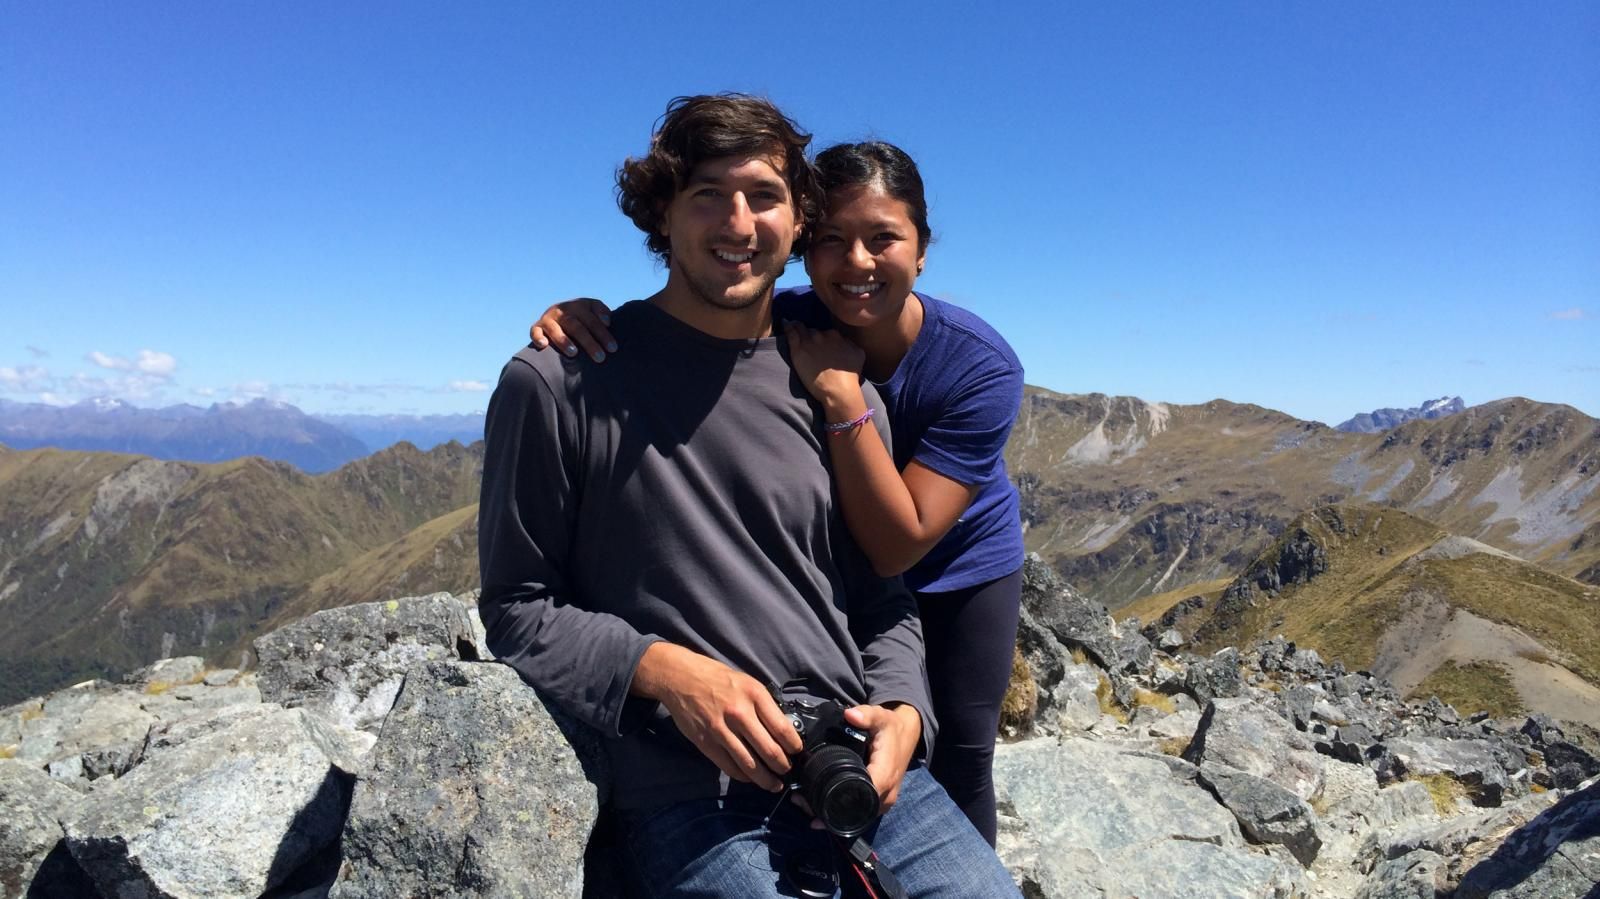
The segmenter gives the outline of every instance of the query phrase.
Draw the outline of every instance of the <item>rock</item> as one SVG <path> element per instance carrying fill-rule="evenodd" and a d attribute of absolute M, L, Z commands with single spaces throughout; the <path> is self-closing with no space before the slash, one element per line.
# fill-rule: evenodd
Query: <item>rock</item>
<path fill-rule="evenodd" d="M 1393 738 L 1384 745 L 1398 762 L 1399 773 L 1403 776 L 1412 777 L 1446 774 L 1465 785 L 1474 804 L 1489 807 L 1501 805 L 1511 787 L 1511 782 L 1490 744 L 1483 740 L 1454 740 L 1434 737 Z"/>
<path fill-rule="evenodd" d="M 81 762 L 66 761 L 77 757 L 87 750 L 142 742 L 150 726 L 157 721 L 157 717 L 143 708 L 141 695 L 120 689 L 102 681 L 93 681 L 50 694 L 43 702 L 40 715 L 26 722 L 16 758 L 44 765 L 58 760 L 81 769 Z"/>
<path fill-rule="evenodd" d="M 238 669 L 221 669 L 205 675 L 202 682 L 207 686 L 216 687 L 222 687 L 231 683 L 240 673 Z"/>
<path fill-rule="evenodd" d="M 321 709 L 342 726 L 376 732 L 393 703 L 407 669 L 416 663 L 477 655 L 468 608 L 447 592 L 432 595 L 356 605 L 320 611 L 259 638 L 253 643 L 258 659 L 258 684 L 263 699 L 290 707 L 306 706 Z"/>
<path fill-rule="evenodd" d="M 235 714 L 211 729 L 196 728 L 190 739 L 147 749 L 145 761 L 125 776 L 88 795 L 77 817 L 67 822 L 67 842 L 73 856 L 108 896 L 174 897 L 255 897 L 277 885 L 337 838 L 349 801 L 351 779 L 330 760 L 352 754 L 336 733 L 303 710 L 272 708 L 253 714 Z"/>
<path fill-rule="evenodd" d="M 553 714 L 511 669 L 494 663 L 433 662 L 412 669 L 369 760 L 369 767 L 358 783 L 341 842 L 343 862 L 333 899 L 379 899 L 412 895 L 581 896 L 584 889 L 584 852 L 607 786 L 596 734 Z"/>
<path fill-rule="evenodd" d="M 1001 846 L 1002 861 L 1026 872 L 1028 881 L 1041 891 L 1027 894 L 1048 897 L 1091 896 L 1189 897 L 1196 896 L 1290 896 L 1298 876 L 1284 864 L 1246 849 L 1234 819 L 1203 788 L 1173 776 L 1161 760 L 1122 752 L 1089 739 L 1069 738 L 1063 741 L 1034 740 L 997 747 L 994 779 L 1004 806 L 1025 824 L 1028 839 L 1010 839 Z"/>
<path fill-rule="evenodd" d="M 1298 685 L 1280 694 L 1286 719 L 1299 730 L 1308 731 L 1313 721 L 1313 710 L 1324 694 L 1320 687 L 1305 685 Z"/>
<path fill-rule="evenodd" d="M 137 688 L 164 687 L 198 683 L 205 677 L 205 663 L 203 658 L 196 656 L 174 658 L 162 659 L 130 673 L 123 678 L 124 683 Z"/>
<path fill-rule="evenodd" d="M 1520 729 L 1521 733 L 1527 736 L 1536 744 L 1550 742 L 1563 739 L 1564 733 L 1558 724 L 1547 715 L 1537 714 L 1527 717 Z"/>
<path fill-rule="evenodd" d="M 1069 649 L 1075 648 L 1083 650 L 1102 668 L 1108 671 L 1121 671 L 1125 665 L 1119 650 L 1119 638 L 1110 615 L 1104 606 L 1089 601 L 1065 584 L 1058 575 L 1031 553 L 1024 564 L 1022 604 L 1035 623 Z"/>
<path fill-rule="evenodd" d="M 1564 739 L 1557 738 L 1546 743 L 1543 750 L 1544 759 L 1550 775 L 1551 784 L 1558 789 L 1574 789 L 1583 782 L 1600 774 L 1600 761 L 1580 747 Z"/>
<path fill-rule="evenodd" d="M 1162 740 L 1181 740 L 1185 745 L 1192 740 L 1199 723 L 1201 715 L 1196 711 L 1180 711 L 1163 716 L 1146 724 L 1145 731 L 1149 736 Z"/>
<path fill-rule="evenodd" d="M 1240 663 L 1240 655 L 1237 649 L 1228 647 L 1203 660 L 1196 660 L 1189 665 L 1183 688 L 1202 705 L 1214 699 L 1240 696 L 1243 686 Z"/>
<path fill-rule="evenodd" d="M 1356 855 L 1356 861 L 1363 870 L 1375 870 L 1382 862 L 1396 860 L 1422 852 L 1431 853 L 1447 860 L 1448 868 L 1442 878 L 1442 895 L 1449 895 L 1462 873 L 1490 856 L 1508 835 L 1534 820 L 1555 803 L 1548 794 L 1525 796 L 1500 808 L 1478 809 L 1442 820 L 1430 818 L 1388 830 L 1375 830 L 1367 833 Z"/>
<path fill-rule="evenodd" d="M 1600 890 L 1600 782 L 1570 795 L 1511 833 L 1491 855 L 1475 864 L 1463 876 L 1455 894 L 1458 899 L 1494 899 L 1595 896 Z"/>
<path fill-rule="evenodd" d="M 1447 881 L 1447 863 L 1445 858 L 1433 852 L 1421 850 L 1401 857 L 1380 862 L 1367 877 L 1356 894 L 1356 899 L 1433 899 L 1446 893 L 1444 888 Z"/>
<path fill-rule="evenodd" d="M 1199 779 L 1237 819 L 1245 835 L 1257 842 L 1284 845 L 1303 866 L 1310 867 L 1323 843 L 1316 831 L 1317 819 L 1311 808 L 1296 795 L 1268 780 L 1219 764 L 1207 762 L 1200 766 Z"/>
<path fill-rule="evenodd" d="M 1156 647 L 1164 652 L 1171 653 L 1186 645 L 1187 641 L 1179 630 L 1172 628 L 1168 628 L 1159 635 L 1156 642 Z"/>
<path fill-rule="evenodd" d="M 1184 754 L 1185 760 L 1203 767 L 1206 762 L 1221 764 L 1274 782 L 1303 800 L 1311 800 L 1321 792 L 1323 781 L 1323 760 L 1306 737 L 1293 729 L 1280 717 L 1247 698 L 1215 699 L 1205 709 L 1193 741 Z"/>
<path fill-rule="evenodd" d="M 59 819 L 69 814 L 81 801 L 79 794 L 57 782 L 38 768 L 10 759 L 0 759 L 0 895 L 13 898 L 25 895 L 48 857 L 56 850 L 64 835 Z"/>
<path fill-rule="evenodd" d="M 1074 662 L 1070 651 L 1047 630 L 1038 624 L 1025 606 L 1021 611 L 1018 632 L 1018 646 L 1035 682 L 1036 704 L 1034 727 L 1037 732 L 1045 734 L 1087 730 L 1097 722 L 1101 714 L 1096 694 L 1101 676 L 1098 668 L 1091 664 Z"/>

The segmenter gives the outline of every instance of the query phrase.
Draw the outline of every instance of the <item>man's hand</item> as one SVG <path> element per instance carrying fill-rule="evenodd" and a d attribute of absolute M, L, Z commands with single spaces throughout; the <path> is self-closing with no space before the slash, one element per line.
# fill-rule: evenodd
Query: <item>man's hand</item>
<path fill-rule="evenodd" d="M 610 310 L 603 301 L 591 298 L 577 298 L 552 305 L 530 328 L 530 340 L 537 350 L 552 345 L 569 357 L 575 357 L 580 349 L 597 362 L 603 362 L 607 352 L 617 352 L 618 345 L 606 326 L 610 323 Z"/>
<path fill-rule="evenodd" d="M 647 648 L 635 672 L 632 693 L 660 701 L 682 733 L 727 776 L 741 782 L 750 782 L 774 793 L 784 788 L 783 777 L 790 769 L 789 756 L 802 748 L 801 740 L 766 688 L 756 680 L 720 662 L 675 644 L 660 641 Z"/>
<path fill-rule="evenodd" d="M 845 719 L 851 725 L 870 734 L 867 771 L 880 795 L 881 811 L 885 813 L 897 801 L 899 788 L 911 758 L 921 738 L 921 716 L 914 707 L 902 703 L 891 707 L 863 705 L 846 710 Z"/>

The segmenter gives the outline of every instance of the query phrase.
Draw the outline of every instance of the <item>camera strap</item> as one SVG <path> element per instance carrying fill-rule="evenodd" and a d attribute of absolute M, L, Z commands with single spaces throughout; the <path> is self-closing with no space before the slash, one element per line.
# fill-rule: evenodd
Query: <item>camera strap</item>
<path fill-rule="evenodd" d="M 857 837 L 847 847 L 844 840 L 836 837 L 835 842 L 870 899 L 909 899 L 908 894 L 889 868 L 878 857 L 867 840 Z"/>

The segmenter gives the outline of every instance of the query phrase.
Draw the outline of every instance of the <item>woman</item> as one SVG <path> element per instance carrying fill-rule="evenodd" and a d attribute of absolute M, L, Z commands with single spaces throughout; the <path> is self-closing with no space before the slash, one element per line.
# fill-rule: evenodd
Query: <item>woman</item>
<path fill-rule="evenodd" d="M 991 846 L 997 836 L 992 764 L 1000 705 L 1009 680 L 1019 612 L 1023 547 L 1017 495 L 1006 474 L 1002 452 L 1021 403 L 1022 370 L 1013 352 L 994 330 L 969 312 L 913 290 L 931 238 L 921 177 L 909 155 L 887 142 L 835 145 L 817 156 L 816 167 L 826 194 L 826 215 L 812 230 L 805 259 L 813 290 L 780 292 L 775 308 L 790 341 L 794 370 L 822 407 L 829 425 L 828 444 L 847 526 L 881 575 L 903 575 L 921 610 L 938 735 L 929 768 Z M 600 360 L 618 348 L 604 326 L 609 313 L 599 301 L 576 300 L 550 308 L 530 332 L 536 346 L 552 344 L 572 356 L 581 350 Z M 863 375 L 874 382 L 888 409 L 895 447 L 892 455 L 871 427 L 859 427 L 869 415 L 860 384 Z M 834 328 L 814 331 L 800 321 L 818 321 L 821 306 Z"/>

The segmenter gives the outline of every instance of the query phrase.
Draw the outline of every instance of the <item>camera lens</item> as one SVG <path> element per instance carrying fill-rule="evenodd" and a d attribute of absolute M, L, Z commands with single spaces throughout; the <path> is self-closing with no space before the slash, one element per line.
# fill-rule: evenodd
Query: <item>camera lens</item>
<path fill-rule="evenodd" d="M 816 815 L 830 831 L 842 837 L 853 837 L 867 830 L 876 819 L 879 811 L 879 796 L 859 755 L 844 746 L 824 745 L 810 754 L 803 765 L 802 780 L 807 786 L 807 799 Z"/>

